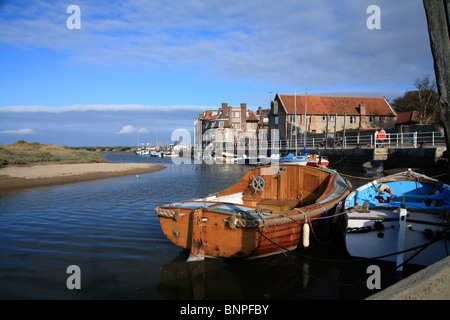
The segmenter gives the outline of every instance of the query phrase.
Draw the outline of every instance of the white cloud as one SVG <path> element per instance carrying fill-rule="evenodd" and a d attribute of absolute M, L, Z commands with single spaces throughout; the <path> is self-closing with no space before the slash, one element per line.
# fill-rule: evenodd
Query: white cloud
<path fill-rule="evenodd" d="M 127 104 L 125 105 L 77 105 L 56 107 L 40 106 L 10 106 L 0 107 L 0 113 L 53 113 L 76 112 L 87 112 L 91 111 L 106 112 L 132 111 L 155 112 L 191 111 L 197 112 L 201 112 L 207 109 L 217 107 L 184 105 L 160 106 L 143 105 L 133 104 Z"/>
<path fill-rule="evenodd" d="M 127 134 L 132 133 L 137 131 L 137 129 L 130 125 L 127 125 L 123 127 L 122 128 L 119 132 L 116 133 L 121 134 Z"/>
<path fill-rule="evenodd" d="M 28 128 L 22 128 L 20 129 L 5 130 L 0 132 L 0 133 L 9 134 L 33 134 L 37 133 L 32 129 Z"/>
<path fill-rule="evenodd" d="M 149 133 L 149 130 L 145 128 L 141 128 L 136 131 L 139 133 Z"/>
<path fill-rule="evenodd" d="M 149 133 L 149 130 L 143 127 L 142 128 L 138 128 L 131 125 L 127 125 L 123 127 L 122 128 L 121 130 L 116 133 L 119 134 L 128 134 L 136 132 L 139 133 Z"/>

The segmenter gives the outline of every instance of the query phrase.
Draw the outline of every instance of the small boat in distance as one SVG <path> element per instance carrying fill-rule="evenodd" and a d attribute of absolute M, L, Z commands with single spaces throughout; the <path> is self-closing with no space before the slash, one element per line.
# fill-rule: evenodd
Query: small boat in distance
<path fill-rule="evenodd" d="M 325 167 L 329 165 L 329 161 L 325 158 L 324 157 L 320 157 L 320 153 L 319 155 L 315 154 L 311 154 L 310 157 L 310 158 L 306 165 L 308 166 L 321 167 Z"/>
<path fill-rule="evenodd" d="M 404 263 L 427 266 L 444 258 L 449 254 L 450 240 L 449 226 L 450 194 L 450 186 L 432 178 L 408 170 L 404 172 L 380 178 L 358 188 L 347 196 L 344 205 L 346 219 L 345 240 L 348 253 L 354 257 L 377 258 L 384 260 L 395 262 L 400 272 Z"/>
<path fill-rule="evenodd" d="M 142 147 L 143 148 L 138 148 L 136 152 L 137 154 L 142 155 L 150 155 L 150 150 L 148 148 Z"/>
<path fill-rule="evenodd" d="M 239 182 L 227 189 L 202 198 L 177 202 L 158 207 L 154 210 L 159 216 L 161 228 L 166 237 L 175 244 L 191 251 L 188 261 L 201 260 L 205 257 L 225 257 L 246 258 L 263 256 L 280 253 L 286 250 L 295 250 L 303 234 L 303 246 L 309 246 L 309 228 L 316 228 L 319 222 L 318 218 L 326 214 L 331 215 L 337 206 L 351 192 L 351 184 L 334 170 L 287 164 L 280 166 L 262 166 L 249 170 Z"/>
<path fill-rule="evenodd" d="M 364 163 L 363 163 L 362 167 L 365 174 L 368 175 L 373 175 L 380 174 L 382 173 L 384 169 L 383 163 L 382 161 L 378 161 L 372 160 L 374 161 L 368 161 Z"/>
<path fill-rule="evenodd" d="M 329 165 L 329 161 L 325 158 L 318 155 L 314 153 L 311 153 L 303 155 L 295 155 L 291 153 L 289 153 L 289 154 L 283 157 L 279 158 L 279 160 L 278 160 L 280 164 L 291 164 L 314 166 L 318 167 L 319 166 L 327 166 Z"/>
<path fill-rule="evenodd" d="M 295 155 L 291 153 L 289 153 L 289 154 L 283 157 L 279 158 L 279 160 L 278 160 L 280 164 L 293 164 L 306 165 L 309 160 L 310 160 L 308 156 L 304 155 Z"/>

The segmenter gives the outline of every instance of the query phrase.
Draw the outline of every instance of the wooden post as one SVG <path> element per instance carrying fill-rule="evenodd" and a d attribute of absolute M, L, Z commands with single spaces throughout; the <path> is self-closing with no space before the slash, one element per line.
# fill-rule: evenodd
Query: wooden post
<path fill-rule="evenodd" d="M 336 140 L 337 120 L 337 112 L 335 115 L 334 127 L 333 144 L 333 162 L 335 158 L 335 150 Z"/>
<path fill-rule="evenodd" d="M 450 40 L 449 36 L 450 32 L 450 0 L 423 0 L 426 14 L 432 54 L 434 59 L 434 67 L 439 97 L 439 103 L 441 120 L 443 124 L 446 141 L 446 146 L 449 154 L 450 148 L 450 108 L 449 104 L 450 88 Z M 447 179 L 450 182 L 450 157 L 448 154 Z"/>
<path fill-rule="evenodd" d="M 192 231 L 191 248 L 190 255 L 187 260 L 187 262 L 200 261 L 204 260 L 204 249 L 203 232 L 202 209 L 196 209 L 193 211 L 192 224 Z"/>
<path fill-rule="evenodd" d="M 341 151 L 341 167 L 343 167 L 343 159 L 344 149 L 345 137 L 346 123 L 347 111 L 345 111 L 344 116 L 343 132 L 342 136 Z"/>
<path fill-rule="evenodd" d="M 328 134 L 328 120 L 329 116 L 327 113 L 326 118 L 327 116 L 326 121 L 326 126 L 325 141 L 325 155 L 327 150 Z"/>

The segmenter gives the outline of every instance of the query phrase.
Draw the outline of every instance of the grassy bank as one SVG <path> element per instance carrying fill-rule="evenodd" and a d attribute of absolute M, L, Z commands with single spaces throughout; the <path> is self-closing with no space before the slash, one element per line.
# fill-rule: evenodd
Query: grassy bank
<path fill-rule="evenodd" d="M 29 143 L 20 139 L 19 141 L 13 144 L 0 146 L 0 167 L 3 167 L 7 165 L 21 165 L 40 162 L 51 162 L 74 163 L 97 163 L 108 162 L 108 160 L 98 153 L 82 150 L 73 150 L 65 146 L 58 146 L 49 144 Z"/>

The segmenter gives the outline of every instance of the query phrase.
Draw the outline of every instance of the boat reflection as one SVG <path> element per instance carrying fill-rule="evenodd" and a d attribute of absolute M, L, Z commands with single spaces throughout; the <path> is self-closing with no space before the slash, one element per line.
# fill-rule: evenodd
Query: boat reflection
<path fill-rule="evenodd" d="M 347 258 L 335 252 L 328 255 L 344 262 L 335 262 L 324 263 L 321 257 L 326 258 L 321 250 L 308 250 L 307 255 L 311 254 L 311 258 L 306 258 L 303 254 L 305 250 L 298 249 L 290 253 L 255 259 L 230 259 L 220 258 L 186 263 L 190 251 L 184 250 L 170 263 L 164 266 L 157 290 L 165 299 L 176 300 L 223 300 L 257 299 L 261 300 L 298 299 L 308 300 L 315 299 L 352 299 L 354 294 L 366 296 L 371 294 L 365 287 L 366 267 L 360 264 L 352 264 L 344 261 Z M 342 263 L 347 264 L 346 268 L 342 268 Z M 354 286 L 347 285 L 354 282 Z"/>
<path fill-rule="evenodd" d="M 240 260 L 219 258 L 187 263 L 186 260 L 190 252 L 185 250 L 172 262 L 164 266 L 160 283 L 157 289 L 160 294 L 167 299 L 176 299 L 199 300 L 210 299 L 214 300 L 221 299 L 275 299 L 284 298 L 292 294 L 298 294 L 300 288 L 307 290 L 311 280 L 308 275 L 310 271 L 309 263 L 304 262 L 301 267 L 304 271 L 300 270 L 295 266 L 284 256 L 277 256 L 251 260 Z"/>

